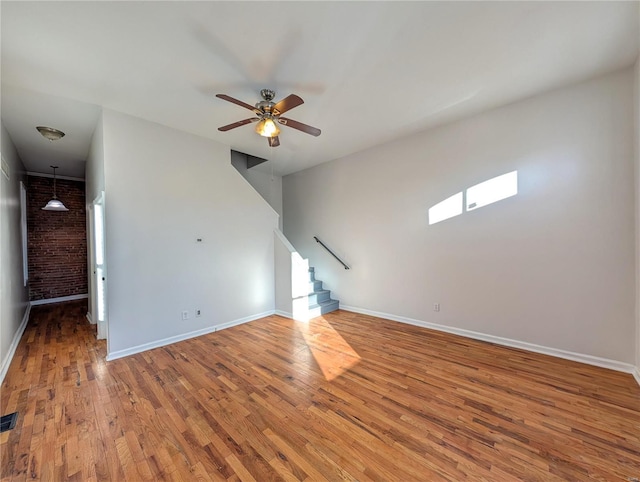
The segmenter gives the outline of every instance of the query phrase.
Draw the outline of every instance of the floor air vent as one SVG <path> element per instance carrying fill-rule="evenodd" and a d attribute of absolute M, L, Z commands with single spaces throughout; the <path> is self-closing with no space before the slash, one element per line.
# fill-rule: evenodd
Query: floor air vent
<path fill-rule="evenodd" d="M 0 417 L 0 433 L 10 430 L 14 428 L 18 417 L 18 411 L 10 414 Z"/>

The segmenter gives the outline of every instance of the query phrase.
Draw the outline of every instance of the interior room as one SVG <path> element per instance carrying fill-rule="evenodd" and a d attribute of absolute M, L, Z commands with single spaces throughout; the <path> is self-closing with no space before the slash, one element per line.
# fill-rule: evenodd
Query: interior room
<path fill-rule="evenodd" d="M 1 39 L 0 344 L 1 480 L 640 480 L 640 2 L 31 2 L 3 1 L 0 5 Z"/>

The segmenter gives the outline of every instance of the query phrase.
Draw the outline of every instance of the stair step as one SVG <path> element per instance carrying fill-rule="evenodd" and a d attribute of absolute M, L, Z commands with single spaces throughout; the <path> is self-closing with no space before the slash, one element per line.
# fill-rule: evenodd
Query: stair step
<path fill-rule="evenodd" d="M 339 301 L 337 300 L 330 299 L 314 305 L 309 305 L 309 317 L 311 318 L 319 316 L 339 309 Z"/>
<path fill-rule="evenodd" d="M 330 299 L 330 291 L 322 289 L 312 292 L 308 294 L 309 306 L 317 304 Z"/>
<path fill-rule="evenodd" d="M 322 283 L 322 281 L 318 280 L 313 280 L 315 281 L 310 281 L 308 287 L 310 293 L 319 291 L 323 290 Z"/>
<path fill-rule="evenodd" d="M 308 300 L 308 312 L 309 318 L 317 317 L 335 310 L 339 309 L 339 301 L 332 299 L 330 290 L 323 289 L 323 284 L 321 280 L 315 279 L 315 271 L 314 267 L 309 267 L 309 282 L 308 286 L 309 292 L 307 296 Z"/>

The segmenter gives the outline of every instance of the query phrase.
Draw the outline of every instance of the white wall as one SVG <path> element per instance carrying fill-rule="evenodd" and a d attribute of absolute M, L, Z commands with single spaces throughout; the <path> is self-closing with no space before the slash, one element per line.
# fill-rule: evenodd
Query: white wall
<path fill-rule="evenodd" d="M 12 141 L 4 126 L 0 124 L 0 150 L 2 157 L 9 166 L 10 180 L 0 173 L 0 270 L 1 274 L 0 297 L 0 368 L 0 383 L 3 379 L 25 325 L 29 303 L 28 288 L 24 286 L 21 229 L 20 181 L 26 182 L 25 170 Z"/>
<path fill-rule="evenodd" d="M 247 181 L 269 204 L 277 212 L 280 217 L 283 211 L 282 201 L 282 177 L 280 176 L 260 171 L 255 168 L 247 169 L 246 164 L 246 157 L 236 152 L 231 152 L 231 163 Z M 278 224 L 282 225 L 282 221 Z"/>
<path fill-rule="evenodd" d="M 104 145 L 103 122 L 103 117 L 100 113 L 92 139 L 86 163 L 85 172 L 86 200 L 88 204 L 92 203 L 95 199 L 104 189 Z"/>
<path fill-rule="evenodd" d="M 87 210 L 87 239 L 88 255 L 87 259 L 88 287 L 89 294 L 88 305 L 88 313 L 90 318 L 93 323 L 97 323 L 96 310 L 94 306 L 94 296 L 92 256 L 91 223 L 89 212 L 89 207 L 102 191 L 104 191 L 104 150 L 103 127 L 102 112 L 98 118 L 91 142 L 85 168 L 85 183 Z"/>
<path fill-rule="evenodd" d="M 217 326 L 240 321 L 274 310 L 274 250 L 273 231 L 277 226 L 277 215 L 256 191 L 252 189 L 230 163 L 230 148 L 212 141 L 112 111 L 105 111 L 103 115 L 107 278 L 107 308 L 109 324 L 109 350 L 112 358 L 128 350 Z M 189 320 L 181 320 L 181 311 L 189 311 Z M 202 317 L 194 317 L 195 309 L 201 309 Z"/>
<path fill-rule="evenodd" d="M 281 231 L 277 230 L 274 233 L 275 292 L 275 308 L 277 312 L 283 316 L 293 317 L 293 296 L 292 291 L 293 257 L 295 250 L 284 236 Z"/>
<path fill-rule="evenodd" d="M 284 232 L 303 257 L 308 257 L 317 275 L 344 305 L 613 360 L 630 365 L 634 360 L 635 320 L 634 216 L 632 72 L 628 70 L 542 95 L 284 177 Z M 514 170 L 519 172 L 519 195 L 430 226 L 426 215 L 431 206 L 477 183 Z M 353 268 L 347 271 L 313 241 L 316 234 Z M 434 303 L 441 303 L 441 312 L 433 312 Z"/>

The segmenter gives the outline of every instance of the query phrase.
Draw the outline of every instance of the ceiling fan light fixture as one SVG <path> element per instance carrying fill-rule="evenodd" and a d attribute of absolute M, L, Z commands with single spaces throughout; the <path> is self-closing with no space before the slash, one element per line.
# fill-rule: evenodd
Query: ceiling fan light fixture
<path fill-rule="evenodd" d="M 61 201 L 57 199 L 56 190 L 56 174 L 55 172 L 58 166 L 50 166 L 53 170 L 53 196 L 51 200 L 47 203 L 45 207 L 41 208 L 42 210 L 53 211 L 68 211 L 68 209 Z"/>
<path fill-rule="evenodd" d="M 272 117 L 265 117 L 257 123 L 255 130 L 260 136 L 272 138 L 278 136 L 280 132 L 278 125 L 274 121 Z"/>
<path fill-rule="evenodd" d="M 65 133 L 57 129 L 49 127 L 43 126 L 37 126 L 36 128 L 40 134 L 48 140 L 53 141 L 58 140 L 65 136 Z"/>
<path fill-rule="evenodd" d="M 293 93 L 276 103 L 272 102 L 276 92 L 269 89 L 262 89 L 261 94 L 263 100 L 257 103 L 253 106 L 230 96 L 225 94 L 216 94 L 216 97 L 244 108 L 253 112 L 258 117 L 247 118 L 218 128 L 219 131 L 224 132 L 252 123 L 256 123 L 255 130 L 260 136 L 267 138 L 270 147 L 276 147 L 280 145 L 279 137 L 280 131 L 279 124 L 286 126 L 317 137 L 321 134 L 320 129 L 310 126 L 289 118 L 281 117 L 281 115 L 298 106 L 304 103 L 303 99 Z"/>

